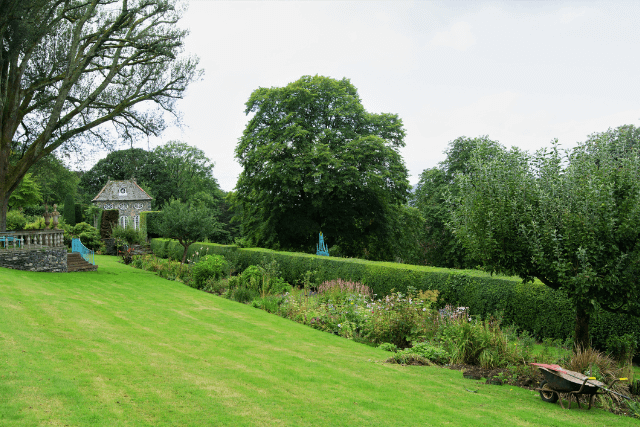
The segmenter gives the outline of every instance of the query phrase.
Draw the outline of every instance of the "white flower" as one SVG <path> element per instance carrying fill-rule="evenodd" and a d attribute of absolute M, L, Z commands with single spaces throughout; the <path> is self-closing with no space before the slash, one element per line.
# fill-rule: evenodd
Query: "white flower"
<path fill-rule="evenodd" d="M 425 312 L 426 310 L 426 308 L 423 308 L 422 311 Z"/>

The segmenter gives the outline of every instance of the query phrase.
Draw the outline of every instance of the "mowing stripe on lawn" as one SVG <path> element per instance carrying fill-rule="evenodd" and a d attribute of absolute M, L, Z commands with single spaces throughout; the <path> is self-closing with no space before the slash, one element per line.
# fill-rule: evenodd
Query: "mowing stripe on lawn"
<path fill-rule="evenodd" d="M 90 425 L 94 426 L 325 425 L 329 426 L 392 425 L 555 425 L 569 426 L 600 425 L 636 425 L 636 421 L 599 410 L 561 410 L 559 406 L 542 402 L 536 392 L 505 386 L 491 386 L 463 379 L 460 372 L 434 367 L 407 367 L 382 363 L 389 353 L 300 325 L 256 309 L 159 278 L 153 274 L 117 263 L 115 257 L 97 256 L 98 271 L 86 273 L 34 273 L 0 269 L 0 426 Z"/>

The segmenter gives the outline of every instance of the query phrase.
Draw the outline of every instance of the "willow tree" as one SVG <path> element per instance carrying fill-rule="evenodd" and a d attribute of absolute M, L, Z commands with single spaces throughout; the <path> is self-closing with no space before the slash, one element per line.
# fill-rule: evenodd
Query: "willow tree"
<path fill-rule="evenodd" d="M 34 164 L 57 149 L 66 150 L 78 149 L 86 143 L 100 144 L 109 149 L 116 140 L 132 140 L 143 135 L 158 135 L 166 126 L 165 111 L 179 119 L 175 103 L 183 94 L 187 86 L 202 74 L 197 68 L 198 58 L 182 56 L 186 31 L 176 27 L 183 8 L 174 0 L 0 0 L 0 231 L 5 230 L 8 198 Z"/>
<path fill-rule="evenodd" d="M 488 161 L 479 154 L 472 159 L 473 179 L 467 175 L 458 177 L 459 191 L 451 224 L 456 235 L 475 258 L 483 262 L 487 270 L 500 273 L 517 274 L 525 280 L 538 279 L 550 288 L 564 291 L 574 303 L 576 311 L 575 342 L 589 347 L 589 324 L 591 315 L 597 307 L 612 312 L 638 316 L 640 312 L 640 146 L 629 139 L 629 126 L 594 135 L 588 141 L 562 153 L 557 146 L 532 154 L 516 149 L 504 150 Z"/>

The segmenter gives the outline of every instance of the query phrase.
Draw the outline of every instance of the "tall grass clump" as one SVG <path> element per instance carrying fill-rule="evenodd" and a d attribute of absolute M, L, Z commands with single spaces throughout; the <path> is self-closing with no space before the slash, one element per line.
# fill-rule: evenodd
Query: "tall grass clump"
<path fill-rule="evenodd" d="M 356 294 L 370 298 L 372 295 L 370 288 L 362 283 L 349 281 L 345 281 L 341 279 L 326 281 L 319 285 L 317 292 L 321 299 L 331 299 L 335 300 L 340 299 L 340 297 L 352 294 Z"/>

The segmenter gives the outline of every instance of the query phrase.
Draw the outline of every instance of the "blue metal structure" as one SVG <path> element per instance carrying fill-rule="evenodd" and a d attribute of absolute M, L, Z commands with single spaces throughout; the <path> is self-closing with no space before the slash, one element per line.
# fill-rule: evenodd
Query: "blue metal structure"
<path fill-rule="evenodd" d="M 320 232 L 319 235 L 319 243 L 317 246 L 317 250 L 316 255 L 329 256 L 328 250 L 324 241 L 322 232 Z"/>
<path fill-rule="evenodd" d="M 13 243 L 14 247 L 18 244 L 18 247 L 22 247 L 23 241 L 23 239 L 21 239 L 12 235 L 14 233 L 2 233 L 2 235 L 0 235 L 0 242 L 2 242 L 4 247 L 6 248 L 7 247 L 9 243 Z"/>
<path fill-rule="evenodd" d="M 94 255 L 94 251 L 87 248 L 82 244 L 79 238 L 72 238 L 72 252 L 75 253 L 80 253 L 80 254 L 84 260 L 94 265 L 95 265 Z"/>

